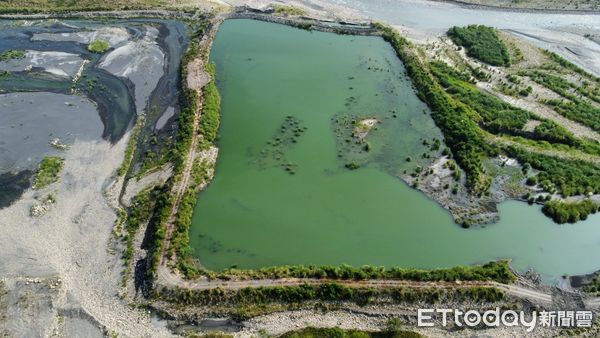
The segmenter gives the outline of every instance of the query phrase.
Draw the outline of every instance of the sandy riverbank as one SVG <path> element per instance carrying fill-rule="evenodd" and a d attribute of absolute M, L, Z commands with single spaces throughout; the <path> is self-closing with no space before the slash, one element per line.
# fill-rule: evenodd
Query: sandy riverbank
<path fill-rule="evenodd" d="M 122 268 L 120 255 L 112 246 L 111 235 L 116 217 L 114 209 L 115 197 L 108 190 L 114 182 L 111 177 L 121 163 L 128 137 L 124 137 L 121 141 L 113 146 L 104 141 L 76 141 L 65 154 L 65 164 L 59 182 L 42 191 L 28 190 L 16 203 L 0 211 L 0 226 L 3 230 L 0 234 L 0 276 L 6 279 L 33 278 L 46 279 L 52 277 L 62 280 L 60 284 L 50 291 L 42 289 L 36 293 L 43 298 L 52 297 L 51 305 L 45 310 L 48 314 L 47 324 L 42 326 L 36 313 L 23 313 L 20 326 L 36 329 L 33 335 L 49 336 L 54 332 L 64 332 L 63 318 L 76 309 L 88 313 L 96 322 L 90 324 L 101 332 L 105 330 L 118 332 L 126 336 L 169 336 L 169 331 L 152 325 L 147 315 L 141 311 L 133 310 L 117 296 Z M 37 195 L 42 195 L 54 191 L 57 201 L 46 214 L 38 218 L 29 217 L 29 210 Z M 19 330 L 11 327 L 11 323 L 0 320 L 0 326 L 6 334 L 19 336 Z M 19 292 L 19 286 L 12 282 L 13 292 Z"/>

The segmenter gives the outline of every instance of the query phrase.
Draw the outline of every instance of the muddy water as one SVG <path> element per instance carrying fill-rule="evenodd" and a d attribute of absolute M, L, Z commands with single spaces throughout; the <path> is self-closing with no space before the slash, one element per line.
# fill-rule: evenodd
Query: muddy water
<path fill-rule="evenodd" d="M 363 264 L 431 268 L 483 262 L 499 258 L 511 258 L 517 269 L 535 268 L 549 278 L 562 275 L 589 272 L 599 268 L 598 263 L 590 259 L 600 251 L 600 214 L 574 226 L 558 226 L 540 212 L 539 207 L 517 202 L 507 202 L 499 206 L 501 218 L 499 223 L 477 230 L 465 230 L 455 225 L 449 214 L 435 203 L 397 178 L 398 173 L 424 164 L 421 154 L 428 151 L 421 142 L 440 135 L 411 88 L 402 65 L 385 42 L 377 37 L 355 37 L 305 31 L 274 24 L 245 20 L 228 20 L 221 26 L 210 57 L 217 63 L 217 83 L 222 95 L 222 124 L 219 143 L 221 150 L 214 182 L 199 195 L 190 236 L 195 253 L 206 267 L 217 270 L 233 266 L 248 268 L 284 264 Z M 381 122 L 366 138 L 372 146 L 370 152 L 338 153 L 346 142 L 338 136 L 339 126 L 334 120 L 357 119 L 372 116 Z M 359 162 L 360 168 L 348 171 L 344 166 L 350 160 Z"/>
<path fill-rule="evenodd" d="M 95 20 L 7 21 L 0 21 L 0 52 L 13 49 L 26 51 L 23 59 L 0 61 L 0 71 L 9 71 L 0 77 L 0 91 L 1 95 L 0 116 L 2 132 L 0 136 L 0 193 L 11 198 L 2 198 L 0 208 L 18 197 L 27 186 L 28 179 L 42 156 L 56 152 L 49 144 L 50 140 L 57 137 L 67 145 L 77 140 L 105 140 L 113 143 L 119 141 L 132 125 L 137 115 L 147 112 L 148 127 L 145 133 L 151 133 L 157 119 L 166 112 L 172 117 L 178 109 L 179 62 L 188 42 L 186 26 L 182 22 L 163 20 Z M 111 49 L 102 55 L 88 52 L 87 45 L 96 38 L 109 41 Z"/>

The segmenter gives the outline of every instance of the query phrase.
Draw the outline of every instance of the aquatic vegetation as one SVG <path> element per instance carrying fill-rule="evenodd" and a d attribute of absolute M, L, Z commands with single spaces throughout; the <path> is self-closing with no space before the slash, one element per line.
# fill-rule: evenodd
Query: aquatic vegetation
<path fill-rule="evenodd" d="M 107 51 L 110 47 L 109 43 L 106 41 L 98 39 L 97 39 L 93 41 L 88 45 L 88 50 L 92 52 L 101 54 Z"/>
<path fill-rule="evenodd" d="M 299 142 L 299 140 L 304 134 L 307 129 L 307 127 L 302 124 L 302 121 L 293 116 L 288 115 L 274 134 L 274 136 L 266 142 L 266 146 L 261 151 L 257 163 L 260 168 L 265 168 L 271 166 L 279 166 L 288 173 L 292 175 L 296 173 L 298 165 L 289 161 L 286 157 L 286 154 L 293 145 Z"/>
<path fill-rule="evenodd" d="M 24 51 L 18 50 L 9 50 L 0 54 L 0 61 L 6 61 L 25 58 L 26 55 Z"/>
<path fill-rule="evenodd" d="M 466 27 L 453 27 L 448 31 L 448 35 L 457 45 L 467 47 L 467 54 L 484 62 L 496 66 L 506 66 L 510 65 L 510 57 L 506 46 L 499 37 L 497 32 L 494 28 L 481 25 L 470 25 Z"/>
<path fill-rule="evenodd" d="M 59 174 L 63 167 L 64 163 L 64 159 L 59 157 L 51 156 L 45 156 L 38 167 L 34 180 L 33 189 L 42 189 L 53 183 L 58 182 Z"/>
<path fill-rule="evenodd" d="M 542 210 L 547 216 L 552 218 L 557 223 L 562 224 L 567 222 L 571 223 L 575 223 L 580 220 L 585 220 L 591 214 L 595 214 L 600 208 L 600 204 L 589 199 L 585 199 L 580 201 L 570 202 L 556 200 L 552 200 L 545 203 Z"/>

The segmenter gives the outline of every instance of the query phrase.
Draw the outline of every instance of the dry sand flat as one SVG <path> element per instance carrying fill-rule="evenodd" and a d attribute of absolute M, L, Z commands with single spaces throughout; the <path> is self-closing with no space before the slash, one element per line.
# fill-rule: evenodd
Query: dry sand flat
<path fill-rule="evenodd" d="M 75 142 L 65 154 L 65 163 L 60 182 L 47 188 L 48 192 L 56 190 L 57 201 L 47 213 L 39 218 L 30 218 L 29 209 L 34 202 L 35 191 L 27 191 L 20 200 L 8 208 L 0 210 L 0 264 L 0 276 L 7 278 L 45 278 L 53 275 L 61 280 L 60 291 L 50 310 L 54 318 L 50 326 L 37 325 L 41 319 L 34 313 L 24 316 L 22 325 L 39 329 L 35 335 L 46 336 L 56 330 L 72 330 L 75 323 L 59 320 L 59 313 L 68 314 L 77 311 L 90 314 L 81 318 L 98 321 L 92 325 L 105 327 L 124 336 L 144 336 L 161 337 L 171 335 L 166 329 L 152 325 L 147 315 L 139 310 L 134 310 L 117 296 L 122 268 L 119 254 L 110 249 L 111 234 L 116 216 L 104 193 L 116 169 L 121 163 L 127 140 L 127 136 L 114 146 L 104 141 Z M 0 332 L 4 331 L 11 335 L 20 336 L 10 328 L 10 320 L 3 322 L 0 318 Z"/>

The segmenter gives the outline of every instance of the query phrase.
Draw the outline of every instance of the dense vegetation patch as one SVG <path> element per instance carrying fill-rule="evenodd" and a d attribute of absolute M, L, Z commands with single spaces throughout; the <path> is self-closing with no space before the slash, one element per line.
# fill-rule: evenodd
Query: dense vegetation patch
<path fill-rule="evenodd" d="M 525 168 L 532 167 L 540 172 L 529 179 L 532 184 L 537 184 L 550 193 L 558 192 L 564 196 L 580 195 L 600 192 L 600 168 L 595 164 L 578 160 L 569 160 L 540 154 L 531 151 L 531 147 L 555 150 L 559 152 L 567 152 L 574 148 L 594 155 L 598 153 L 598 142 L 576 138 L 570 131 L 552 121 L 544 119 L 522 109 L 513 106 L 491 95 L 482 92 L 473 85 L 470 74 L 456 70 L 441 62 L 421 63 L 419 55 L 410 48 L 410 44 L 393 29 L 379 24 L 375 24 L 386 40 L 390 42 L 404 63 L 421 99 L 428 104 L 432 111 L 432 117 L 444 134 L 446 142 L 459 165 L 467 174 L 467 186 L 472 192 L 479 194 L 487 190 L 490 180 L 484 171 L 482 164 L 483 159 L 503 152 L 519 161 Z M 567 103 L 560 101 L 551 103 L 564 108 L 563 115 L 572 114 L 591 126 L 599 115 L 588 102 L 576 99 L 575 103 Z M 546 72 L 535 72 L 522 75 L 539 77 L 538 81 L 558 92 L 570 94 L 571 84 L 556 76 L 546 76 Z M 514 146 L 500 147 L 489 143 L 485 136 L 485 131 L 495 134 L 506 134 L 519 144 Z M 524 126 L 530 120 L 536 120 L 540 122 L 532 132 L 523 130 Z"/>
<path fill-rule="evenodd" d="M 191 249 L 189 245 L 189 229 L 191 225 L 193 211 L 199 186 L 207 177 L 209 168 L 206 163 L 196 160 L 193 165 L 189 184 L 181 200 L 175 222 L 175 228 L 172 235 L 169 251 L 163 254 L 176 258 L 175 265 L 185 276 L 195 276 L 199 273 L 197 261 L 191 254 Z M 194 120 L 200 98 L 197 90 L 184 88 L 181 103 L 182 108 L 178 117 L 176 141 L 168 156 L 169 160 L 173 165 L 173 177 L 170 182 L 169 187 L 181 180 L 186 161 L 194 135 Z M 204 106 L 200 119 L 199 133 L 202 138 L 198 148 L 208 149 L 216 138 L 220 116 L 220 98 L 216 87 L 214 83 L 215 71 L 214 65 L 207 65 L 207 70 L 212 78 L 211 82 L 203 87 L 202 91 Z M 160 215 L 155 223 L 154 232 L 154 244 L 152 248 L 152 263 L 148 274 L 153 274 L 160 262 L 166 234 L 168 217 L 174 203 L 174 196 L 166 192 Z M 181 78 L 184 84 L 187 79 L 187 65 L 196 58 L 208 56 L 202 54 L 199 41 L 208 28 L 209 24 L 208 20 L 201 20 L 192 35 L 192 39 L 185 54 L 183 55 L 181 65 Z"/>
<path fill-rule="evenodd" d="M 600 204 L 588 199 L 574 202 L 569 202 L 554 200 L 545 203 L 543 209 L 544 214 L 552 218 L 556 222 L 560 224 L 567 223 L 574 223 L 578 221 L 587 219 L 588 215 L 596 213 L 600 208 Z"/>
<path fill-rule="evenodd" d="M 463 103 L 477 112 L 478 116 L 473 117 L 480 127 L 491 133 L 518 136 L 538 141 L 547 141 L 551 149 L 558 144 L 563 144 L 593 154 L 598 154 L 600 147 L 596 142 L 588 141 L 577 138 L 567 129 L 551 120 L 544 119 L 532 113 L 512 105 L 492 95 L 479 90 L 475 85 L 471 83 L 469 75 L 452 68 L 444 62 L 436 61 L 429 64 L 433 74 L 439 82 L 452 97 Z M 532 132 L 523 130 L 529 120 L 536 120 L 540 122 Z M 600 120 L 600 111 L 597 116 Z"/>
<path fill-rule="evenodd" d="M 206 142 L 212 143 L 216 140 L 219 128 L 220 120 L 220 113 L 221 99 L 215 82 L 216 72 L 216 66 L 214 63 L 206 64 L 205 70 L 210 75 L 212 80 L 203 88 L 204 105 L 200 121 L 200 132 Z"/>
<path fill-rule="evenodd" d="M 230 269 L 220 273 L 216 272 L 205 272 L 209 278 L 231 279 L 229 278 L 254 279 L 308 278 L 323 279 L 353 280 L 386 279 L 424 281 L 454 281 L 458 280 L 469 281 L 495 281 L 503 283 L 509 283 L 515 280 L 515 275 L 511 272 L 507 260 L 497 262 L 491 262 L 481 266 L 459 266 L 446 269 L 426 270 L 394 267 L 390 268 L 368 266 L 358 267 L 352 267 L 347 265 L 335 266 L 284 266 L 268 267 L 256 270 L 246 270 Z"/>
<path fill-rule="evenodd" d="M 97 39 L 93 41 L 88 45 L 88 50 L 92 52 L 101 54 L 107 51 L 110 47 L 109 43 L 107 41 L 99 39 Z"/>
<path fill-rule="evenodd" d="M 207 306 L 215 305 L 241 307 L 248 304 L 257 305 L 272 303 L 299 303 L 309 301 L 343 301 L 364 305 L 375 302 L 377 299 L 386 298 L 395 303 L 413 303 L 418 302 L 433 304 L 443 301 L 474 301 L 491 303 L 500 301 L 504 299 L 504 293 L 495 288 L 487 287 L 446 288 L 424 287 L 390 287 L 382 288 L 360 287 L 352 287 L 337 283 L 324 283 L 320 284 L 306 284 L 290 286 L 270 286 L 248 287 L 240 289 L 197 289 L 163 288 L 155 291 L 154 297 L 160 299 L 184 305 Z"/>
<path fill-rule="evenodd" d="M 445 63 L 438 61 L 430 64 L 433 73 L 444 88 L 450 94 L 455 98 L 477 112 L 479 116 L 473 116 L 475 121 L 479 121 L 481 126 L 485 129 L 493 133 L 520 134 L 527 121 L 532 118 L 530 113 L 522 109 L 515 107 L 496 97 L 482 92 L 466 79 L 466 75 L 460 73 L 453 69 Z"/>
<path fill-rule="evenodd" d="M 45 156 L 39 165 L 34 180 L 33 189 L 42 189 L 53 183 L 58 182 L 59 174 L 63 167 L 64 163 L 64 159 L 59 157 L 53 156 Z"/>
<path fill-rule="evenodd" d="M 600 167 L 589 162 L 562 159 L 535 153 L 514 147 L 506 147 L 505 150 L 508 155 L 519 160 L 525 166 L 529 166 L 540 171 L 537 176 L 536 183 L 541 186 L 544 190 L 552 193 L 557 192 L 565 197 L 569 196 L 586 194 L 591 193 L 595 194 L 600 193 Z"/>
<path fill-rule="evenodd" d="M 448 35 L 457 45 L 466 47 L 468 55 L 488 64 L 496 66 L 506 66 L 510 65 L 510 58 L 508 50 L 506 46 L 500 39 L 497 32 L 494 28 L 481 25 L 470 25 L 466 27 L 453 27 L 448 31 Z"/>
<path fill-rule="evenodd" d="M 7 61 L 17 59 L 22 59 L 26 56 L 24 51 L 18 50 L 8 50 L 0 54 L 0 61 Z"/>
<path fill-rule="evenodd" d="M 304 13 L 306 12 L 302 9 L 294 6 L 275 4 L 273 4 L 273 9 L 276 14 L 287 15 L 292 15 L 297 16 L 306 14 Z"/>

